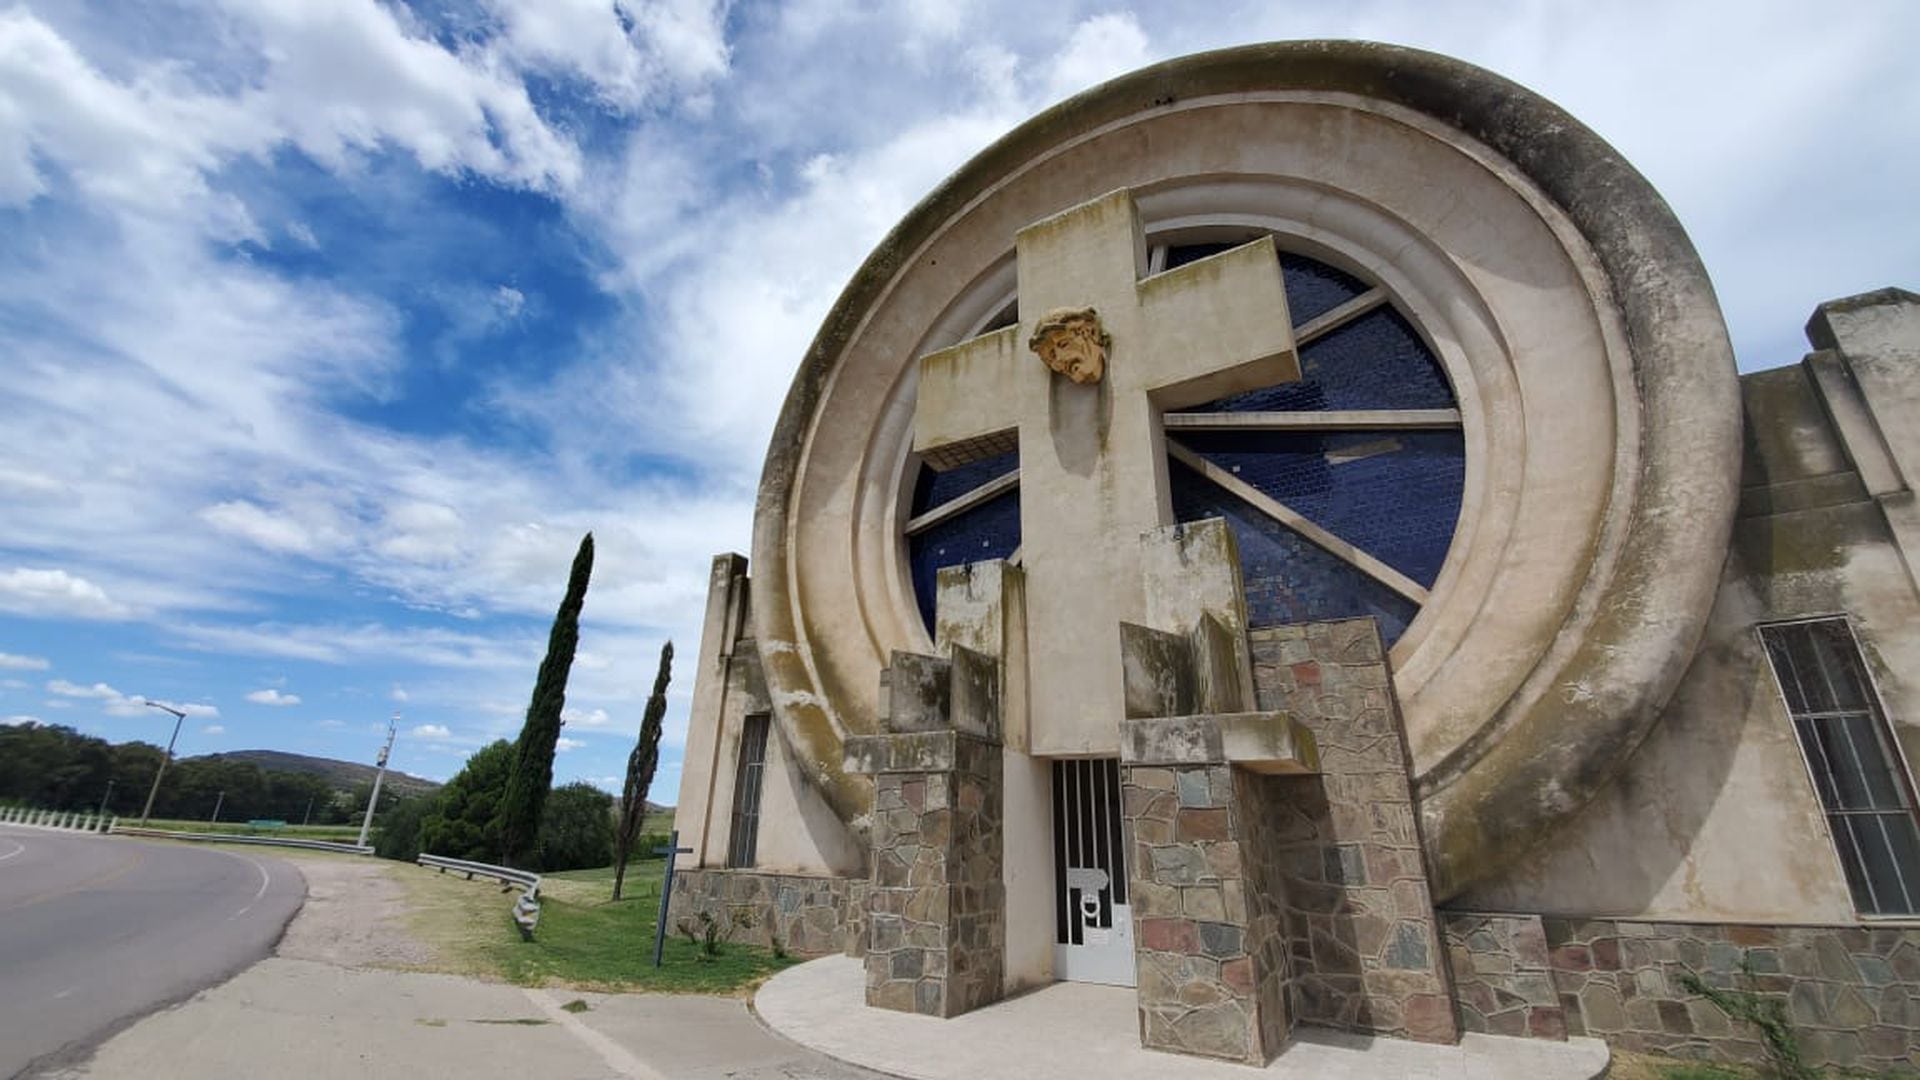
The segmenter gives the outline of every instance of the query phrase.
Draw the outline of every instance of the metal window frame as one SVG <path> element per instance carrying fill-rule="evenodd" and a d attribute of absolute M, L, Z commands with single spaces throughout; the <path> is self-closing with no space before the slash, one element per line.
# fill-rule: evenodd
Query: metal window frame
<path fill-rule="evenodd" d="M 1893 726 L 1891 716 L 1862 643 L 1863 638 L 1852 615 L 1843 611 L 1756 622 L 1752 627 L 1753 636 L 1800 755 L 1809 788 L 1820 811 L 1820 827 L 1828 833 L 1828 851 L 1843 882 L 1848 882 L 1848 892 L 1858 920 L 1880 922 L 1912 922 L 1920 918 L 1920 911 L 1901 913 L 1872 913 L 1860 911 L 1847 875 L 1847 870 L 1831 820 L 1833 814 L 1820 794 L 1820 782 L 1806 744 L 1798 729 L 1795 714 L 1763 633 L 1766 629 L 1838 622 L 1846 631 L 1865 682 L 1865 697 L 1883 742 L 1890 748 L 1895 783 L 1903 786 L 1908 813 L 1920 828 L 1920 787 L 1916 787 L 1911 764 Z"/>
<path fill-rule="evenodd" d="M 727 851 L 727 867 L 739 869 L 753 868 L 757 857 L 757 836 L 767 760 L 767 744 L 771 734 L 771 716 L 767 713 L 752 713 L 743 718 L 739 743 Z"/>

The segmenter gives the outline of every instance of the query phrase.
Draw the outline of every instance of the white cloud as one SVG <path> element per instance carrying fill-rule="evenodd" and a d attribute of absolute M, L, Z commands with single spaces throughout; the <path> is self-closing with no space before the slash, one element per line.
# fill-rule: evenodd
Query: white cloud
<path fill-rule="evenodd" d="M 0 652 L 0 670 L 30 670 L 35 671 L 48 669 L 49 663 L 45 658 Z"/>
<path fill-rule="evenodd" d="M 49 680 L 46 686 L 48 692 L 67 697 L 87 698 L 114 701 L 127 700 L 119 691 L 105 683 L 97 682 L 89 686 L 84 686 L 62 679 Z"/>
<path fill-rule="evenodd" d="M 451 739 L 452 733 L 448 727 L 438 724 L 424 724 L 414 727 L 411 731 L 411 735 L 417 738 L 436 740 L 442 740 Z"/>
<path fill-rule="evenodd" d="M 1058 54 L 1045 65 L 1047 81 L 1043 96 L 1050 100 L 1062 98 L 1144 65 L 1152 58 L 1147 36 L 1132 13 L 1121 12 L 1094 16 L 1079 24 Z"/>
<path fill-rule="evenodd" d="M 583 709 L 570 707 L 563 710 L 563 722 L 568 725 L 590 728 L 606 727 L 610 720 L 608 712 L 603 708 Z"/>
<path fill-rule="evenodd" d="M 37 726 L 43 722 L 37 717 L 23 714 L 15 714 L 0 718 L 0 725 L 9 726 Z"/>
<path fill-rule="evenodd" d="M 588 745 L 585 741 L 562 736 L 556 740 L 556 752 L 565 752 L 580 748 Z"/>
<path fill-rule="evenodd" d="M 246 700 L 256 704 L 278 707 L 287 707 L 301 704 L 301 698 L 294 694 L 284 694 L 273 687 L 251 692 L 246 695 Z"/>
<path fill-rule="evenodd" d="M 220 532 L 246 540 L 270 551 L 310 555 L 334 546 L 334 537 L 327 535 L 327 530 L 318 530 L 287 515 L 274 513 L 245 500 L 232 500 L 201 509 L 199 516 Z"/>
<path fill-rule="evenodd" d="M 218 736 L 223 735 L 227 732 L 224 726 L 216 724 L 211 724 L 201 728 L 201 734 L 212 736 Z"/>
<path fill-rule="evenodd" d="M 397 684 L 392 687 L 389 697 L 393 701 L 399 703 L 404 703 L 410 701 L 410 696 L 407 690 Z"/>
<path fill-rule="evenodd" d="M 344 722 L 337 719 L 326 719 L 318 722 L 316 726 L 322 729 L 329 730 L 340 730 L 349 726 Z"/>
<path fill-rule="evenodd" d="M 22 615 L 103 620 L 119 620 L 129 618 L 133 613 L 129 607 L 110 598 L 99 585 L 61 569 L 17 568 L 0 574 L 0 609 Z"/>
<path fill-rule="evenodd" d="M 64 698 L 99 701 L 103 712 L 113 716 L 126 717 L 145 715 L 151 699 L 126 695 L 103 681 L 84 686 L 62 679 L 54 679 L 46 684 L 46 691 Z M 217 718 L 220 714 L 216 706 L 203 703 L 157 703 L 176 708 L 190 718 L 203 719 Z M 50 700 L 47 705 L 63 708 L 67 703 Z"/>

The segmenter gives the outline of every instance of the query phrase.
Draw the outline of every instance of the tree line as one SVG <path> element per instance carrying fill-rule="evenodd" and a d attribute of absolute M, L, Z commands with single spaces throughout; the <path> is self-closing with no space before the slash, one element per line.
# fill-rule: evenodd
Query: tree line
<path fill-rule="evenodd" d="M 591 532 L 581 540 L 518 739 L 497 741 L 477 751 L 448 783 L 433 793 L 400 798 L 385 791 L 374 818 L 376 855 L 411 862 L 422 852 L 544 871 L 605 867 L 634 853 L 644 858 L 663 839 L 638 835 L 658 757 L 672 658 L 672 642 L 665 643 L 619 802 L 586 782 L 552 788 L 552 766 L 563 722 L 565 690 L 578 640 L 578 623 L 595 555 Z M 113 745 L 67 728 L 39 725 L 0 729 L 0 798 L 51 809 L 96 808 L 113 780 L 110 812 L 137 815 L 165 752 L 141 742 Z M 219 800 L 223 821 L 270 818 L 299 823 L 310 810 L 315 824 L 355 822 L 366 805 L 369 784 L 344 793 L 317 775 L 263 769 L 255 764 L 211 757 L 175 761 L 169 768 L 153 812 L 158 818 L 207 818 Z"/>
<path fill-rule="evenodd" d="M 165 753 L 161 747 L 139 741 L 115 744 L 65 726 L 37 724 L 0 727 L 0 800 L 46 809 L 80 811 L 102 809 L 116 816 L 139 816 Z M 221 821 L 275 819 L 293 823 L 344 824 L 358 821 L 370 792 L 368 783 L 341 790 L 320 774 L 264 769 L 253 763 L 213 757 L 178 759 L 170 765 L 153 807 L 154 818 L 208 820 L 218 805 Z M 399 801 L 383 797 L 383 807 Z"/>
<path fill-rule="evenodd" d="M 618 806 L 612 797 L 584 782 L 552 787 L 552 766 L 563 722 L 565 691 L 578 641 L 578 623 L 595 555 L 591 532 L 580 543 L 518 739 L 496 741 L 472 755 L 459 773 L 434 794 L 405 800 L 384 818 L 375 852 L 389 858 L 412 860 L 421 852 L 543 871 L 595 868 L 619 862 L 621 872 L 630 852 L 648 853 L 656 845 L 637 835 L 656 765 L 672 657 L 671 641 L 663 645 L 653 691 L 649 698 Z"/>

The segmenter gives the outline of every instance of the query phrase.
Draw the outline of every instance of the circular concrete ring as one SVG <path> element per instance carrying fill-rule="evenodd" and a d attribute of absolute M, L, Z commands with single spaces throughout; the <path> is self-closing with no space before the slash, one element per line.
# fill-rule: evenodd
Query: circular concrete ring
<path fill-rule="evenodd" d="M 752 585 L 756 638 L 775 712 L 800 762 L 841 820 L 863 830 L 871 791 L 840 768 L 843 737 L 873 730 L 878 674 L 892 648 L 927 649 L 906 582 L 898 516 L 911 462 L 912 358 L 971 333 L 1006 300 L 1014 229 L 1123 184 L 1135 188 L 1149 234 L 1210 222 L 1258 226 L 1381 283 L 1435 346 L 1461 399 L 1470 473 L 1459 529 L 1429 602 L 1393 652 L 1395 690 L 1410 739 L 1435 898 L 1442 901 L 1517 857 L 1588 802 L 1642 741 L 1690 660 L 1712 602 L 1737 500 L 1740 416 L 1731 348 L 1706 274 L 1678 222 L 1651 186 L 1597 135 L 1528 90 L 1457 60 L 1400 48 L 1352 42 L 1295 42 L 1245 47 L 1171 61 L 1112 81 L 1046 111 L 983 151 L 913 210 L 869 258 L 830 313 L 797 373 L 769 449 L 756 509 Z"/>

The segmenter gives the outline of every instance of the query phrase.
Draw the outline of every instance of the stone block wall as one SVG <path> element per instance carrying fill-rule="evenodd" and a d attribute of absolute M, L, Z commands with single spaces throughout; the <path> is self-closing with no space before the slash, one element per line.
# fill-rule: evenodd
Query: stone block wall
<path fill-rule="evenodd" d="M 1427 878 L 1406 749 L 1382 644 L 1371 618 L 1260 628 L 1249 633 L 1258 706 L 1286 712 L 1314 733 L 1321 772 L 1315 776 L 1254 778 L 1249 806 L 1259 810 L 1276 840 L 1280 886 L 1271 893 L 1284 899 L 1292 960 L 1295 1022 L 1450 1044 L 1458 1038 L 1453 999 Z"/>
<path fill-rule="evenodd" d="M 1596 1036 L 1625 1049 L 1732 1063 L 1756 1063 L 1766 1059 L 1760 1033 L 1747 1023 L 1731 1021 L 1706 998 L 1686 992 L 1681 977 L 1692 971 L 1711 986 L 1752 991 L 1786 1002 L 1788 1020 L 1807 1063 L 1815 1067 L 1920 1072 L 1920 927 L 1806 927 L 1670 923 L 1546 917 L 1542 921 L 1554 980 L 1571 1034 Z"/>
<path fill-rule="evenodd" d="M 1005 890 L 1003 874 L 1003 761 L 999 744 L 953 732 L 867 737 L 865 766 L 876 775 L 872 840 L 873 875 L 867 889 L 866 1001 L 869 1005 L 939 1017 L 956 1016 L 997 1000 L 1003 992 L 1005 957 Z"/>
<path fill-rule="evenodd" d="M 851 891 L 857 882 L 847 878 L 781 874 L 747 870 L 698 868 L 676 871 L 669 907 L 670 933 L 681 918 L 705 911 L 732 919 L 741 908 L 749 912 L 753 925 L 736 931 L 733 941 L 770 947 L 776 937 L 788 951 L 801 956 L 815 956 L 844 951 L 849 947 Z"/>
<path fill-rule="evenodd" d="M 1282 1049 L 1289 1032 L 1285 943 L 1278 926 L 1279 910 L 1247 872 L 1248 849 L 1259 846 L 1236 799 L 1235 769 L 1223 763 L 1168 766 L 1122 766 L 1123 813 L 1134 844 L 1129 865 L 1129 895 L 1134 920 L 1142 1044 L 1150 1048 L 1263 1065 Z"/>
<path fill-rule="evenodd" d="M 1539 916 L 1447 914 L 1442 920 L 1458 1007 L 1458 1020 L 1463 1031 L 1564 1041 L 1568 1034 L 1566 1015 L 1555 984 L 1542 920 Z"/>

